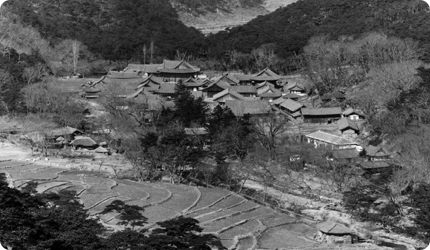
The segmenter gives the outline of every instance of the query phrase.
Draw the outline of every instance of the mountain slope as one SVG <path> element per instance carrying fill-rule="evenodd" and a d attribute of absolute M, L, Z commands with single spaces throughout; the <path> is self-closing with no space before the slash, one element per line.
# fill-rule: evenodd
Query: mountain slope
<path fill-rule="evenodd" d="M 209 45 L 212 54 L 218 55 L 227 50 L 235 50 L 248 53 L 264 44 L 275 44 L 277 53 L 284 57 L 298 54 L 312 36 L 324 34 L 337 39 L 340 35 L 353 36 L 358 36 L 364 33 L 374 31 L 383 31 L 390 35 L 401 37 L 410 37 L 420 42 L 423 47 L 428 47 L 430 34 L 430 13 L 428 13 L 428 5 L 419 0 L 364 0 L 360 1 L 350 0 L 299 0 L 299 1 L 280 9 L 270 14 L 258 17 L 246 24 L 209 37 Z"/>
<path fill-rule="evenodd" d="M 186 0 L 169 0 L 178 13 L 180 19 L 185 25 L 196 28 L 205 33 L 216 33 L 222 30 L 244 24 L 260 15 L 265 15 L 278 8 L 289 4 L 297 0 L 209 0 L 196 0 L 192 1 Z"/>

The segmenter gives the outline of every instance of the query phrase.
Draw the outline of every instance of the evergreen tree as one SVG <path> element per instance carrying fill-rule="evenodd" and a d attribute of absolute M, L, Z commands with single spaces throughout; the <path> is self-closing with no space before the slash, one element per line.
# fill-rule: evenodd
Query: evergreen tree
<path fill-rule="evenodd" d="M 206 122 L 206 117 L 208 110 L 207 104 L 203 100 L 202 98 L 195 98 L 191 93 L 186 87 L 181 79 L 177 84 L 175 89 L 176 95 L 174 100 L 176 108 L 175 113 L 175 118 L 182 123 L 184 127 L 190 127 L 191 125 L 195 125 L 204 126 Z"/>

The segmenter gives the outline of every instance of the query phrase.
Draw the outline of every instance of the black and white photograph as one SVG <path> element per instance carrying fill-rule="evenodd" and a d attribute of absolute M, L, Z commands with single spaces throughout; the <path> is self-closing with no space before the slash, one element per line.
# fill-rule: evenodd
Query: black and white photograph
<path fill-rule="evenodd" d="M 430 0 L 0 0 L 0 250 L 384 250 L 430 250 Z"/>

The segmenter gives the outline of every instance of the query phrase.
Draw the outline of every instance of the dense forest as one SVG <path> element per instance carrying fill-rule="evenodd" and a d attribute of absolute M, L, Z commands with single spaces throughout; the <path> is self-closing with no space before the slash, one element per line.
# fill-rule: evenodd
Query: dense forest
<path fill-rule="evenodd" d="M 265 16 L 258 17 L 247 24 L 207 37 L 211 55 L 216 57 L 222 55 L 222 51 L 229 50 L 235 50 L 246 53 L 250 53 L 254 49 L 266 44 L 274 44 L 278 55 L 284 58 L 301 53 L 303 48 L 312 36 L 324 34 L 336 39 L 340 36 L 358 36 L 368 32 L 379 31 L 402 38 L 408 37 L 420 42 L 422 48 L 428 48 L 429 26 L 430 21 L 427 4 L 423 1 L 417 0 L 400 1 L 394 0 L 369 0 L 361 1 L 339 0 L 301 0 Z"/>
<path fill-rule="evenodd" d="M 167 0 L 133 1 L 105 0 L 90 1 L 86 0 L 64 1 L 49 1 L 41 0 L 28 1 L 16 0 L 10 1 L 5 5 L 14 13 L 19 16 L 24 24 L 36 28 L 40 33 L 42 37 L 47 38 L 53 45 L 64 39 L 70 39 L 79 40 L 82 44 L 86 45 L 91 52 L 105 59 L 112 60 L 137 60 L 142 59 L 144 45 L 154 44 L 154 52 L 157 57 L 173 57 L 177 50 L 184 51 L 196 51 L 201 45 L 204 36 L 196 30 L 187 27 L 179 21 L 176 12 Z"/>
<path fill-rule="evenodd" d="M 54 45 L 65 39 L 77 39 L 99 58 L 110 60 L 124 60 L 143 61 L 144 47 L 150 48 L 152 42 L 155 56 L 159 60 L 164 57 L 172 58 L 179 55 L 185 55 L 200 59 L 230 60 L 231 51 L 249 54 L 259 48 L 270 47 L 280 59 L 284 60 L 299 55 L 310 38 L 317 35 L 324 34 L 336 39 L 340 36 L 349 36 L 356 37 L 368 32 L 376 31 L 401 38 L 411 38 L 419 42 L 422 49 L 427 49 L 430 43 L 428 39 L 430 30 L 426 29 L 430 23 L 428 8 L 424 1 L 416 0 L 401 1 L 397 0 L 367 0 L 363 1 L 337 0 L 302 0 L 277 10 L 271 14 L 258 17 L 247 24 L 205 37 L 195 29 L 186 27 L 179 21 L 176 10 L 168 0 L 131 1 L 107 0 L 88 1 L 90 0 L 58 1 L 34 0 L 30 1 L 14 0 L 5 4 L 24 24 L 35 28 Z M 185 1 L 177 0 L 172 4 L 192 9 L 201 9 L 204 5 L 207 11 L 224 1 Z M 230 3 L 239 6 L 256 5 L 260 1 L 247 1 L 241 0 Z M 430 60 L 428 52 L 423 55 L 425 60 Z"/>

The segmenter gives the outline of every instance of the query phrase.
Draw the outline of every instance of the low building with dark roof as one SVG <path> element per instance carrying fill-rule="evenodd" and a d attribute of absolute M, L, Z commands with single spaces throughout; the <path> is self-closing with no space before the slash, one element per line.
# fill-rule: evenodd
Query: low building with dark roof
<path fill-rule="evenodd" d="M 204 84 L 204 82 L 196 79 L 194 78 L 189 78 L 185 80 L 184 79 L 183 83 L 186 88 L 191 91 L 198 91 Z"/>
<path fill-rule="evenodd" d="M 213 96 L 212 100 L 216 102 L 223 103 L 224 103 L 228 100 L 246 100 L 246 98 L 240 94 L 230 89 L 226 89 L 222 91 Z"/>
<path fill-rule="evenodd" d="M 270 114 L 272 110 L 270 104 L 266 101 L 256 100 L 258 101 L 252 101 L 232 100 L 227 100 L 225 103 L 226 106 L 230 108 L 234 115 L 238 117 L 245 116 L 243 115 L 248 114 L 252 116 L 265 116 Z"/>
<path fill-rule="evenodd" d="M 256 97 L 257 93 L 257 89 L 253 86 L 241 85 L 237 85 L 239 86 L 231 86 L 230 89 L 240 94 L 245 97 Z"/>
<path fill-rule="evenodd" d="M 340 119 L 342 114 L 342 111 L 340 107 L 336 107 L 332 108 L 304 108 L 301 110 L 302 114 L 303 120 L 306 123 L 331 123 L 336 121 Z"/>
<path fill-rule="evenodd" d="M 381 146 L 375 146 L 369 145 L 369 146 L 365 148 L 366 156 L 370 161 L 385 161 L 391 159 L 391 153 L 385 148 Z"/>
<path fill-rule="evenodd" d="M 281 91 L 275 88 L 272 84 L 268 83 L 266 85 L 257 89 L 257 94 L 262 100 L 266 100 L 270 102 L 282 96 L 282 95 Z"/>
<path fill-rule="evenodd" d="M 342 115 L 347 118 L 351 120 L 364 120 L 365 118 L 365 116 L 363 112 L 356 110 L 352 108 L 349 108 L 344 111 L 343 111 Z"/>
<path fill-rule="evenodd" d="M 299 110 L 304 107 L 303 106 L 301 103 L 300 103 L 290 99 L 287 99 L 279 105 L 280 108 L 286 111 L 291 114 L 301 111 Z"/>
<path fill-rule="evenodd" d="M 161 84 L 159 89 L 155 90 L 154 93 L 155 94 L 165 97 L 169 99 L 175 96 L 176 90 L 175 92 L 176 84 L 170 83 L 164 83 L 162 84 Z"/>
<path fill-rule="evenodd" d="M 306 94 L 307 90 L 306 89 L 302 84 L 295 82 L 290 82 L 292 83 L 288 83 L 285 87 L 284 85 L 284 91 L 285 93 L 300 94 Z"/>
<path fill-rule="evenodd" d="M 337 121 L 337 124 L 340 132 L 345 135 L 355 135 L 359 134 L 360 131 L 358 125 L 353 121 L 345 117 L 343 117 Z"/>
<path fill-rule="evenodd" d="M 212 98 L 217 94 L 231 87 L 231 85 L 226 82 L 222 81 L 223 80 L 219 80 L 211 84 L 207 87 L 203 89 L 202 90 L 203 94 L 205 98 Z"/>

